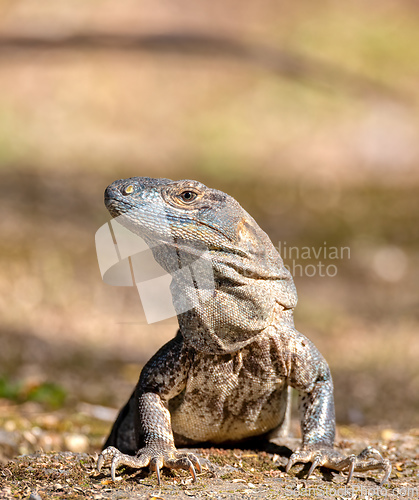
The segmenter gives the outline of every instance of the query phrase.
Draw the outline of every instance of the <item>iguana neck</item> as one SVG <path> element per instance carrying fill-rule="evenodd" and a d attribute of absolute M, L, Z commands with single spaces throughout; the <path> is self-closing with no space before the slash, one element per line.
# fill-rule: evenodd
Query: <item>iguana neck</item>
<path fill-rule="evenodd" d="M 297 302 L 297 296 L 292 277 L 283 265 L 282 260 L 270 241 L 261 241 L 261 247 L 257 261 L 254 255 L 237 251 L 236 253 L 224 249 L 211 250 L 203 246 L 199 248 L 184 247 L 180 241 L 176 247 L 164 246 L 153 249 L 154 257 L 172 276 L 171 291 L 180 329 L 185 341 L 199 351 L 217 354 L 224 354 L 237 351 L 260 337 L 268 327 L 282 320 L 293 324 L 292 312 Z"/>

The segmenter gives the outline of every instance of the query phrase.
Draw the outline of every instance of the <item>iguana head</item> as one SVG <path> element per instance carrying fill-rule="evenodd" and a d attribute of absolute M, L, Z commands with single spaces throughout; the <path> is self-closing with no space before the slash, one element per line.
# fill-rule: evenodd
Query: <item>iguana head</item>
<path fill-rule="evenodd" d="M 245 213 L 235 199 L 220 191 L 209 188 L 199 182 L 192 180 L 172 181 L 168 179 L 155 179 L 144 177 L 135 177 L 127 179 L 118 180 L 111 184 L 105 191 L 105 204 L 113 217 L 123 215 L 124 223 L 133 231 L 154 240 L 171 244 L 174 241 L 186 243 L 205 243 L 209 249 L 224 249 L 228 247 L 237 252 L 241 251 L 241 240 L 250 221 L 246 220 Z M 249 231 L 246 237 L 251 236 Z"/>
<path fill-rule="evenodd" d="M 116 181 L 105 190 L 105 203 L 111 215 L 129 229 L 144 239 L 152 249 L 155 258 L 173 277 L 171 288 L 175 309 L 185 311 L 185 300 L 191 307 L 187 313 L 177 313 L 182 332 L 187 338 L 190 325 L 194 324 L 195 333 L 190 333 L 196 343 L 196 330 L 207 331 L 206 338 L 200 343 L 207 349 L 210 344 L 212 352 L 230 352 L 242 347 L 271 323 L 274 310 L 277 304 L 286 309 L 292 309 L 296 302 L 296 293 L 290 274 L 285 268 L 281 258 L 268 237 L 259 227 L 252 217 L 231 196 L 192 180 L 176 181 L 143 177 L 135 177 Z M 187 267 L 198 260 L 210 265 L 212 289 L 204 279 L 194 281 L 194 285 L 189 286 L 178 271 L 180 267 Z"/>

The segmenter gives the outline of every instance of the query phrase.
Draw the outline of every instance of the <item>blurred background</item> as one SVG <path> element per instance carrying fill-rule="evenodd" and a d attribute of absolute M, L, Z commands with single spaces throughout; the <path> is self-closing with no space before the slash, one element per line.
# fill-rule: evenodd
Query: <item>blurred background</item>
<path fill-rule="evenodd" d="M 359 425 L 381 430 L 383 438 L 419 426 L 418 254 L 419 244 L 419 5 L 413 0 L 355 0 L 351 2 L 266 0 L 217 2 L 184 0 L 48 1 L 0 1 L 0 253 L 0 459 L 38 449 L 98 450 L 117 408 L 128 398 L 143 363 L 176 332 L 176 318 L 147 326 L 136 288 L 110 287 L 101 281 L 94 244 L 95 231 L 110 218 L 103 204 L 103 190 L 115 179 L 134 176 L 192 178 L 233 195 L 281 249 L 286 263 L 293 269 L 300 299 L 294 316 L 297 328 L 310 338 L 328 360 L 334 378 L 337 419 L 341 436 Z M 334 276 L 311 275 L 320 262 Z M 300 258 L 283 253 L 291 247 L 300 248 Z M 331 254 L 333 248 L 349 248 L 342 257 Z"/>

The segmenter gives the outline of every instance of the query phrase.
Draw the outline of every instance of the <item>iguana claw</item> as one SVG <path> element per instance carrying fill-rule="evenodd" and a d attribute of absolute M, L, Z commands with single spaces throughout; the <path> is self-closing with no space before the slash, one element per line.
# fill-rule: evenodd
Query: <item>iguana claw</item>
<path fill-rule="evenodd" d="M 194 483 L 196 480 L 196 474 L 195 467 L 200 473 L 202 469 L 199 460 L 194 454 L 187 452 L 179 452 L 175 449 L 157 450 L 150 447 L 139 450 L 136 456 L 132 456 L 124 454 L 114 447 L 111 446 L 103 450 L 97 461 L 97 470 L 100 471 L 106 461 L 111 460 L 111 476 L 113 481 L 116 481 L 116 470 L 119 466 L 124 465 L 134 468 L 141 468 L 149 466 L 151 470 L 156 472 L 158 484 L 161 484 L 160 470 L 164 467 L 175 469 L 182 469 L 187 470 L 191 473 Z"/>
<path fill-rule="evenodd" d="M 348 472 L 346 485 L 351 481 L 354 472 L 362 472 L 370 470 L 379 469 L 384 471 L 384 476 L 380 483 L 380 487 L 388 480 L 392 469 L 389 460 L 383 458 L 380 452 L 371 446 L 366 448 L 358 455 L 352 455 L 345 457 L 338 451 L 330 447 L 320 448 L 312 446 L 300 449 L 293 453 L 290 458 L 286 467 L 287 474 L 292 466 L 299 461 L 304 463 L 313 462 L 307 475 L 307 480 L 318 466 L 324 466 L 337 471 Z"/>

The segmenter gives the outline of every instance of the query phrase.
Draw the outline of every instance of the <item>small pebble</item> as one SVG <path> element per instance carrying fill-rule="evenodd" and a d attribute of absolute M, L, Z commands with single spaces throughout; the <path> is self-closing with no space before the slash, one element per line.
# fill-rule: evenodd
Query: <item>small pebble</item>
<path fill-rule="evenodd" d="M 64 440 L 65 446 L 69 451 L 76 453 L 83 453 L 87 451 L 89 447 L 89 441 L 86 435 L 80 434 L 70 434 L 65 436 Z"/>
<path fill-rule="evenodd" d="M 28 500 L 42 500 L 41 496 L 39 495 L 37 491 L 33 490 L 35 491 L 32 491 L 30 495 Z"/>

